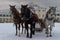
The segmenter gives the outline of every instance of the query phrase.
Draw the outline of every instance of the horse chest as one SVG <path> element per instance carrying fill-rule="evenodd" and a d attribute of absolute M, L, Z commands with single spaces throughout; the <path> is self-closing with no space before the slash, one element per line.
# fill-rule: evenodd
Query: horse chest
<path fill-rule="evenodd" d="M 48 26 L 52 24 L 53 22 L 53 20 L 47 20 L 47 18 L 45 24 Z"/>

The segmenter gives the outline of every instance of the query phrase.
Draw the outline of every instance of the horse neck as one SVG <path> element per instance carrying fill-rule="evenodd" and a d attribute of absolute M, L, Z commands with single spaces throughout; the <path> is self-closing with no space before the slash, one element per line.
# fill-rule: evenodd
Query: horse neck
<path fill-rule="evenodd" d="M 19 14 L 18 10 L 16 9 L 15 8 L 12 12 L 13 14 L 13 18 L 18 18 Z"/>
<path fill-rule="evenodd" d="M 37 19 L 39 19 L 38 15 L 36 14 L 34 14 Z"/>
<path fill-rule="evenodd" d="M 18 16 L 19 14 L 18 10 L 15 8 L 14 13 L 15 16 Z"/>

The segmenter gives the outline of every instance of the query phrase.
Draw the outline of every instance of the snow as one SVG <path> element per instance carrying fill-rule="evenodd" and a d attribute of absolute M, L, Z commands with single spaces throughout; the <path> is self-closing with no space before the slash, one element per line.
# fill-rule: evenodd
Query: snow
<path fill-rule="evenodd" d="M 19 36 L 15 36 L 15 28 L 13 24 L 14 23 L 0 23 L 0 40 L 60 40 L 60 34 L 59 36 L 60 32 L 59 29 L 60 31 L 60 26 L 59 28 L 60 24 L 60 23 L 55 23 L 55 27 L 53 27 L 52 35 L 54 36 L 50 37 L 46 37 L 45 32 L 46 31 L 40 32 L 36 32 L 36 34 L 32 36 L 34 37 L 30 39 L 31 38 L 26 38 L 26 35 L 25 34 L 21 34 L 20 38 Z"/>

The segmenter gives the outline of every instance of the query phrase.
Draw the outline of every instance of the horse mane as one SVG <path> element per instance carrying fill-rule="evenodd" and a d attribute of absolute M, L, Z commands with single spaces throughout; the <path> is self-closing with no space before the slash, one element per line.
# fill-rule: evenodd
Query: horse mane
<path fill-rule="evenodd" d="M 46 13 L 49 14 L 47 13 L 51 13 L 51 7 Z"/>
<path fill-rule="evenodd" d="M 32 14 L 34 17 L 35 21 L 39 22 L 39 18 L 37 14 L 36 13 L 32 13 Z"/>

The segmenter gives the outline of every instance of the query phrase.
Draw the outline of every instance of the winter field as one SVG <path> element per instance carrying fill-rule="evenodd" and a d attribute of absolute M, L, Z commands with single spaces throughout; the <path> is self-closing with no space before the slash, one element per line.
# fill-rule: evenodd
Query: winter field
<path fill-rule="evenodd" d="M 60 23 L 55 23 L 55 27 L 53 27 L 52 35 L 54 36 L 50 37 L 46 37 L 45 32 L 46 31 L 40 32 L 36 32 L 36 34 L 32 36 L 34 37 L 32 39 L 28 38 L 26 38 L 26 34 L 21 34 L 20 38 L 19 36 L 15 36 L 15 28 L 13 24 L 14 23 L 0 23 L 0 40 L 60 40 Z M 37 26 L 37 25 L 36 24 L 36 26 Z"/>

